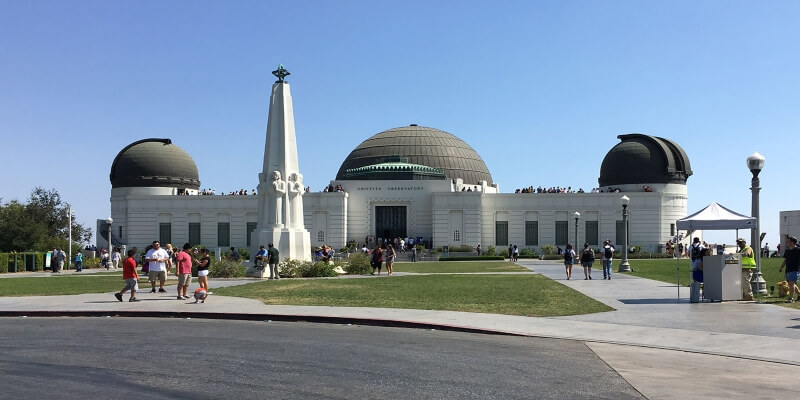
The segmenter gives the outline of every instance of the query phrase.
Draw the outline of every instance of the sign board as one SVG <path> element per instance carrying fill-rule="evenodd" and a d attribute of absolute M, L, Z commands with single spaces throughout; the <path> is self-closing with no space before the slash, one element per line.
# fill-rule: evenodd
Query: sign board
<path fill-rule="evenodd" d="M 443 246 L 442 249 L 442 257 L 449 257 L 449 246 Z"/>

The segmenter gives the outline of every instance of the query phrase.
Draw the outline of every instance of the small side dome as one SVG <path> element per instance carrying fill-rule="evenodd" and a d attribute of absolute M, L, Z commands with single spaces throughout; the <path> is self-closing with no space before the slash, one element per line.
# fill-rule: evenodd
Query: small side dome
<path fill-rule="evenodd" d="M 188 153 L 172 143 L 171 139 L 161 139 L 149 138 L 132 143 L 121 150 L 113 161 L 110 174 L 110 180 L 113 188 L 128 187 L 170 187 L 182 189 L 199 189 L 200 185 L 198 170 L 196 164 Z"/>
<path fill-rule="evenodd" d="M 692 175 L 689 159 L 684 150 L 676 143 L 668 139 L 640 134 L 629 134 L 617 136 L 621 141 L 608 152 L 602 163 L 598 181 L 600 187 L 628 184 L 677 183 L 685 184 L 688 177 Z"/>

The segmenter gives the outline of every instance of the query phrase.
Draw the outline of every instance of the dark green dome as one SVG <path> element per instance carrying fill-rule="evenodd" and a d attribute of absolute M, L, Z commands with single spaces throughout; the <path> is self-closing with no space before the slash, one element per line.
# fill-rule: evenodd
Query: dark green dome
<path fill-rule="evenodd" d="M 683 149 L 676 143 L 668 139 L 640 134 L 629 134 L 617 136 L 622 141 L 613 147 L 607 154 L 602 162 L 600 174 L 598 181 L 600 188 L 624 184 L 679 183 L 685 184 L 688 178 L 692 173 L 688 157 Z"/>
<path fill-rule="evenodd" d="M 124 187 L 170 187 L 186 189 L 199 189 L 200 184 L 197 166 L 189 154 L 178 146 L 172 144 L 171 139 L 156 139 L 152 138 L 142 140 L 132 143 L 121 150 L 113 161 L 110 174 L 110 180 L 113 188 Z"/>
<path fill-rule="evenodd" d="M 490 185 L 494 182 L 486 165 L 476 151 L 465 142 L 451 134 L 437 129 L 413 125 L 383 131 L 369 138 L 354 149 L 343 162 L 337 174 L 336 180 L 357 180 L 362 179 L 355 172 L 363 172 L 363 167 L 375 166 L 389 162 L 399 162 L 416 165 L 416 174 L 406 174 L 404 179 L 396 170 L 386 169 L 386 174 L 382 174 L 379 168 L 370 168 L 370 179 L 400 180 L 415 179 L 437 179 L 432 175 L 427 178 L 420 178 L 419 167 L 426 167 L 436 170 L 441 170 L 448 179 L 463 179 L 464 183 L 477 184 L 485 180 Z"/>

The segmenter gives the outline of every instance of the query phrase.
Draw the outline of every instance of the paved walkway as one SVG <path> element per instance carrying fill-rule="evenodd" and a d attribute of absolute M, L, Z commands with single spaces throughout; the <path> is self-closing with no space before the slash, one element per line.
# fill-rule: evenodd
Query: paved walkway
<path fill-rule="evenodd" d="M 750 302 L 688 303 L 688 289 L 682 289 L 678 300 L 676 285 L 618 274 L 608 282 L 595 270 L 592 280 L 583 280 L 582 268 L 575 268 L 574 280 L 565 280 L 563 265 L 551 261 L 521 260 L 518 264 L 540 273 L 613 307 L 617 311 L 577 316 L 542 318 L 446 311 L 370 308 L 266 305 L 255 300 L 212 295 L 205 304 L 176 300 L 173 286 L 168 294 L 152 294 L 142 291 L 140 303 L 117 302 L 111 294 L 89 294 L 69 296 L 0 297 L 0 315 L 75 314 L 151 315 L 158 314 L 217 316 L 227 318 L 306 320 L 435 327 L 530 336 L 582 340 L 649 398 L 686 398 L 702 393 L 705 398 L 741 398 L 745 392 L 748 398 L 777 398 L 781 392 L 793 393 L 793 383 L 800 371 L 800 311 L 778 306 Z M 253 282 L 253 279 L 233 280 L 211 279 L 211 288 Z M 712 376 L 714 383 L 684 385 L 701 376 Z M 751 372 L 770 373 L 770 379 L 753 379 Z M 670 385 L 667 376 L 682 384 Z M 24 275 L 0 273 L 0 277 Z M 47 273 L 24 274 L 45 277 Z M 652 365 L 662 359 L 663 365 Z"/>

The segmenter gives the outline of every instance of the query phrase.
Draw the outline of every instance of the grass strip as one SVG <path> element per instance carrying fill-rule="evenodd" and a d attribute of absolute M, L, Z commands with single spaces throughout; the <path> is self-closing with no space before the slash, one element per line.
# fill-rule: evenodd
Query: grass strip
<path fill-rule="evenodd" d="M 88 275 L 80 276 L 73 275 L 67 276 L 33 277 L 0 279 L 0 297 L 31 296 L 41 296 L 72 295 L 90 293 L 97 293 L 116 292 L 122 289 L 126 284 L 119 274 L 105 274 L 93 276 Z M 139 277 L 140 292 L 150 287 L 146 277 Z M 168 279 L 165 286 L 169 286 L 170 282 Z M 173 279 L 172 285 L 177 284 Z"/>
<path fill-rule="evenodd" d="M 452 262 L 396 262 L 393 267 L 394 271 L 400 272 L 421 273 L 469 273 L 492 272 L 530 272 L 530 270 L 508 261 L 454 261 Z"/>
<path fill-rule="evenodd" d="M 563 285 L 538 274 L 525 275 L 446 275 L 402 276 L 354 279 L 319 279 L 267 281 L 238 286 L 215 289 L 216 294 L 256 299 L 268 304 L 281 305 L 336 306 L 442 310 L 532 316 L 564 316 L 609 311 L 613 309 Z"/>

